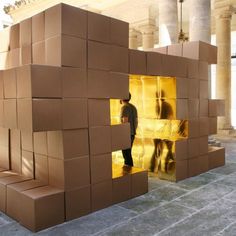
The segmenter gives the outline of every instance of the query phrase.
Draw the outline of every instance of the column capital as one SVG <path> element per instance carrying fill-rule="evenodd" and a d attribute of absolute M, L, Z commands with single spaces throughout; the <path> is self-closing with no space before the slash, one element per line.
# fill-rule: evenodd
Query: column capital
<path fill-rule="evenodd" d="M 145 35 L 154 34 L 154 33 L 156 30 L 156 26 L 152 24 L 145 24 L 147 25 L 143 25 L 139 26 L 139 28 L 142 34 Z"/>
<path fill-rule="evenodd" d="M 234 7 L 231 5 L 226 6 L 221 8 L 216 8 L 214 14 L 216 18 L 217 19 L 226 19 L 231 20 L 232 16 L 235 11 Z"/>
<path fill-rule="evenodd" d="M 140 33 L 139 31 L 134 28 L 130 28 L 129 31 L 129 37 L 132 38 L 137 38 Z"/>

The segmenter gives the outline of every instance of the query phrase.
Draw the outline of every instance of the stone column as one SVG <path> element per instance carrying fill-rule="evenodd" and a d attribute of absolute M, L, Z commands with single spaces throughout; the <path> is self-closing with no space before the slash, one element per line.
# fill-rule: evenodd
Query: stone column
<path fill-rule="evenodd" d="M 159 44 L 160 46 L 164 46 L 176 43 L 178 42 L 178 17 L 177 4 L 177 0 L 159 0 Z"/>
<path fill-rule="evenodd" d="M 155 26 L 153 25 L 144 25 L 146 26 L 141 26 L 139 27 L 142 34 L 142 44 L 143 50 L 150 49 L 150 48 L 154 48 L 154 38 Z"/>
<path fill-rule="evenodd" d="M 129 48 L 132 49 L 137 49 L 138 47 L 138 31 L 134 29 L 130 29 L 129 32 Z"/>
<path fill-rule="evenodd" d="M 189 33 L 189 37 L 190 41 L 197 41 L 199 40 L 210 43 L 211 41 L 211 0 L 190 0 L 189 5 Z"/>
<path fill-rule="evenodd" d="M 231 122 L 231 15 L 232 17 L 231 11 L 225 11 L 220 14 L 216 16 L 216 44 L 218 48 L 216 72 L 216 98 L 225 99 L 225 116 L 218 119 L 218 129 L 232 129 Z"/>

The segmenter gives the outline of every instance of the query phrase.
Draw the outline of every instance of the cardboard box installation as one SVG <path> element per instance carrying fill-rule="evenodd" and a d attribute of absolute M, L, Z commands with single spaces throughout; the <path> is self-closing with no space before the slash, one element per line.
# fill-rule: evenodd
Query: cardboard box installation
<path fill-rule="evenodd" d="M 20 45 L 19 44 L 20 47 L 24 46 L 28 46 L 32 44 L 32 18 L 27 18 L 29 19 L 24 20 L 21 22 L 20 23 L 20 39 L 19 37 Z"/>
<path fill-rule="evenodd" d="M 32 43 L 40 42 L 45 40 L 45 14 L 46 13 L 42 12 L 38 14 L 33 16 L 32 19 Z"/>
<path fill-rule="evenodd" d="M 145 75 L 147 72 L 147 53 L 142 51 L 129 49 L 129 72 L 130 74 Z"/>
<path fill-rule="evenodd" d="M 187 178 L 188 176 L 188 160 L 184 160 L 178 161 L 177 159 L 176 164 L 176 171 L 175 175 L 176 181 L 179 181 Z"/>
<path fill-rule="evenodd" d="M 179 43 L 181 44 L 175 44 L 169 45 L 167 50 L 168 54 L 169 55 L 178 56 L 182 56 L 183 52 L 183 44 Z"/>
<path fill-rule="evenodd" d="M 40 181 L 45 184 L 45 185 L 49 183 L 49 175 L 48 160 L 48 156 L 43 155 L 39 154 L 35 154 L 34 157 L 34 169 L 35 179 Z"/>
<path fill-rule="evenodd" d="M 162 56 L 163 58 L 162 54 L 154 52 L 147 52 L 147 74 L 150 75 L 162 75 Z"/>
<path fill-rule="evenodd" d="M 221 147 L 217 147 L 209 146 L 208 154 L 209 168 L 210 169 L 216 168 L 221 166 L 225 165 L 225 148 Z"/>
<path fill-rule="evenodd" d="M 224 116 L 225 114 L 225 104 L 224 100 L 218 99 L 209 99 L 209 115 L 210 117 L 219 116 Z"/>

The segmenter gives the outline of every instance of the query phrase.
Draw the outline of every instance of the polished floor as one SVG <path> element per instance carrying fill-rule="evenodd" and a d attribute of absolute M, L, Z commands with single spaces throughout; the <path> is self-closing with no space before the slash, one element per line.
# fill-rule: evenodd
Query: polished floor
<path fill-rule="evenodd" d="M 68 236 L 110 235 L 125 236 L 135 235 L 146 236 L 150 235 L 163 236 L 236 236 L 236 138 L 229 139 L 221 137 L 222 145 L 226 147 L 226 165 L 203 174 L 180 182 L 176 184 L 149 178 L 149 193 L 139 197 L 94 213 L 76 220 L 39 232 L 37 235 Z M 10 218 L 3 214 L 0 214 L 0 235 L 19 236 L 32 235 L 29 231 Z"/>

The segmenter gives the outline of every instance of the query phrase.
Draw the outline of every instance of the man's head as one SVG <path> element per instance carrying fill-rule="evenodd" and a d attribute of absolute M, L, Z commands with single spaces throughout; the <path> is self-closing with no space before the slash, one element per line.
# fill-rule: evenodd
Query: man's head
<path fill-rule="evenodd" d="M 128 99 L 126 99 L 120 100 L 120 103 L 126 103 L 124 102 L 128 103 L 131 99 L 131 93 L 129 93 L 129 95 Z"/>

